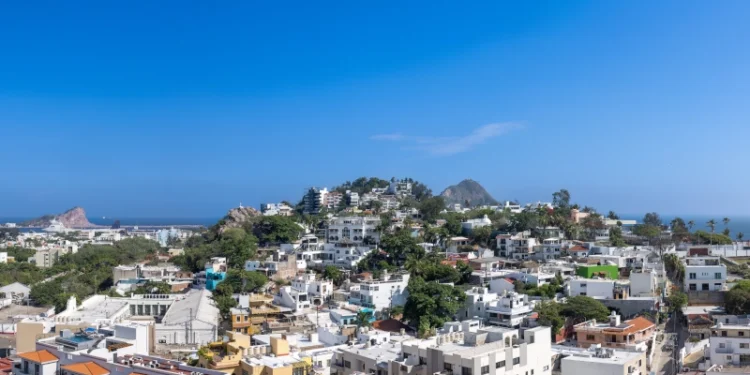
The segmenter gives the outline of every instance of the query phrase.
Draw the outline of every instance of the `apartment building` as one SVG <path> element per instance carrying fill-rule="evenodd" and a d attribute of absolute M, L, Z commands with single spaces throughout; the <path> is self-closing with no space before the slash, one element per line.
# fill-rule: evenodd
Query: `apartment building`
<path fill-rule="evenodd" d="M 534 248 L 537 244 L 536 239 L 530 237 L 528 232 L 513 234 L 501 234 L 496 236 L 498 256 L 524 260 L 530 258 L 532 253 L 534 253 Z"/>
<path fill-rule="evenodd" d="M 725 265 L 721 263 L 720 257 L 702 256 L 692 256 L 684 259 L 683 263 L 685 266 L 685 274 L 684 287 L 686 291 L 721 291 L 726 288 L 727 270 Z"/>
<path fill-rule="evenodd" d="M 593 345 L 587 349 L 567 347 L 568 346 L 552 346 L 552 352 L 560 356 L 560 375 L 645 375 L 649 374 L 647 367 L 648 359 L 645 351 L 626 351 L 607 348 L 603 348 L 599 345 Z"/>
<path fill-rule="evenodd" d="M 551 348 L 549 327 L 538 327 L 522 331 L 497 327 L 480 328 L 474 321 L 464 321 L 460 332 L 449 332 L 428 340 L 406 341 L 402 343 L 402 356 L 393 363 L 401 371 L 411 375 L 429 375 L 433 374 L 454 375 L 524 374 L 544 375 L 551 374 Z"/>
<path fill-rule="evenodd" d="M 750 366 L 750 325 L 744 324 L 727 324 L 720 322 L 711 328 L 711 335 L 709 339 L 710 361 L 710 365 L 731 366 Z"/>
<path fill-rule="evenodd" d="M 465 234 L 471 233 L 474 229 L 484 227 L 491 226 L 492 222 L 486 214 L 481 218 L 471 219 L 465 220 L 467 221 L 462 222 L 462 229 Z"/>
<path fill-rule="evenodd" d="M 376 216 L 367 216 L 363 217 L 355 216 L 342 216 L 335 217 L 329 221 L 326 233 L 326 238 L 329 243 L 342 243 L 358 245 L 369 244 L 373 245 L 380 241 L 380 236 L 376 228 L 381 223 L 381 219 Z"/>
<path fill-rule="evenodd" d="M 261 212 L 266 216 L 292 216 L 294 209 L 288 205 L 284 203 L 265 203 L 261 205 Z"/>
<path fill-rule="evenodd" d="M 614 310 L 609 318 L 609 322 L 599 323 L 595 320 L 591 320 L 578 324 L 573 327 L 574 333 L 579 347 L 587 348 L 596 344 L 600 344 L 606 348 L 624 349 L 633 350 L 645 350 L 647 345 L 647 341 L 651 339 L 656 329 L 655 324 L 649 320 L 643 317 L 638 317 L 627 321 L 621 322 L 621 318 Z"/>
<path fill-rule="evenodd" d="M 326 187 L 321 189 L 313 187 L 306 192 L 303 198 L 304 210 L 303 208 L 304 213 L 316 215 L 327 205 L 327 196 L 329 193 Z"/>
<path fill-rule="evenodd" d="M 379 311 L 392 306 L 401 306 L 405 304 L 408 297 L 407 287 L 410 275 L 408 273 L 391 275 L 385 270 L 380 280 L 373 280 L 361 282 L 358 295 L 352 295 L 349 299 L 350 303 Z"/>
<path fill-rule="evenodd" d="M 237 296 L 238 307 L 230 309 L 232 331 L 240 333 L 251 334 L 259 331 L 264 323 L 275 321 L 281 317 L 283 313 L 292 311 L 290 308 L 276 306 L 271 303 L 276 299 L 272 296 L 264 294 L 252 294 L 242 294 Z"/>

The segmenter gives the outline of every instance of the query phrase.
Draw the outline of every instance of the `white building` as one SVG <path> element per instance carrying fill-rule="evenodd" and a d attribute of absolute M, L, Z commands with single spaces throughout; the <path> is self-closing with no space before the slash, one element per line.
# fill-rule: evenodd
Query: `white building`
<path fill-rule="evenodd" d="M 361 283 L 358 296 L 352 296 L 348 302 L 379 311 L 392 306 L 400 306 L 405 304 L 408 297 L 407 289 L 409 278 L 409 273 L 392 275 L 384 270 L 381 280 L 374 280 Z"/>
<path fill-rule="evenodd" d="M 514 202 L 506 201 L 500 204 L 499 210 L 502 211 L 507 210 L 515 214 L 520 213 L 524 210 L 523 209 L 520 204 Z"/>
<path fill-rule="evenodd" d="M 593 346 L 587 349 L 564 346 L 552 346 L 552 352 L 563 357 L 560 361 L 560 367 L 561 375 L 648 375 L 646 351 L 624 351 L 612 349 L 603 349 L 599 346 Z"/>
<path fill-rule="evenodd" d="M 326 238 L 329 243 L 342 243 L 347 244 L 360 245 L 368 243 L 373 244 L 379 242 L 380 236 L 376 229 L 382 220 L 376 216 L 367 216 L 363 217 L 355 216 L 342 216 L 340 217 L 335 217 L 329 221 L 326 233 Z"/>
<path fill-rule="evenodd" d="M 647 270 L 632 270 L 629 277 L 630 283 L 630 291 L 629 295 L 635 297 L 653 296 L 657 290 L 658 284 L 658 280 L 656 271 L 652 269 Z"/>
<path fill-rule="evenodd" d="M 356 192 L 347 191 L 347 195 L 349 200 L 349 205 L 353 207 L 355 207 L 359 206 L 360 202 L 360 198 L 358 193 Z"/>
<path fill-rule="evenodd" d="M 527 231 L 523 233 L 513 234 L 501 234 L 496 236 L 497 248 L 499 256 L 522 260 L 529 259 L 534 252 L 534 248 L 537 244 L 536 239 L 531 237 Z"/>
<path fill-rule="evenodd" d="M 365 257 L 375 249 L 375 246 L 356 245 L 352 245 L 341 242 L 336 244 L 322 243 L 313 235 L 307 235 L 302 238 L 299 244 L 281 244 L 281 251 L 291 254 L 293 253 L 297 260 L 297 268 L 301 270 L 312 268 L 321 268 L 328 265 L 332 265 L 345 268 L 353 268 Z"/>
<path fill-rule="evenodd" d="M 280 287 L 279 291 L 274 297 L 274 303 L 278 304 L 291 309 L 294 311 L 299 311 L 322 305 L 325 301 L 329 299 L 333 293 L 333 281 L 324 279 L 316 279 L 315 273 L 310 272 L 296 278 L 292 281 L 291 286 Z"/>
<path fill-rule="evenodd" d="M 461 323 L 461 331 L 452 331 L 457 325 L 450 323 L 445 324 L 451 327 L 444 331 L 451 331 L 426 340 L 411 340 L 402 342 L 402 355 L 395 361 L 400 367 L 393 367 L 409 375 L 429 375 L 436 374 L 455 375 L 522 374 L 547 375 L 551 374 L 551 348 L 549 327 L 538 327 L 522 331 L 497 327 L 479 328 L 477 322 L 465 321 Z"/>
<path fill-rule="evenodd" d="M 261 212 L 266 216 L 291 216 L 293 213 L 293 208 L 288 205 L 284 203 L 265 203 L 261 205 Z"/>
<path fill-rule="evenodd" d="M 606 298 L 610 299 L 615 297 L 615 287 L 616 281 L 607 279 L 594 279 L 580 278 L 576 277 L 569 281 L 569 290 L 568 294 L 570 297 L 579 296 L 588 296 L 594 298 Z"/>
<path fill-rule="evenodd" d="M 746 366 L 750 360 L 750 325 L 728 324 L 720 322 L 717 325 L 711 328 L 711 335 L 709 339 L 710 361 L 710 365 L 731 366 Z"/>
<path fill-rule="evenodd" d="M 686 291 L 721 291 L 725 289 L 726 285 L 727 273 L 726 266 L 722 264 L 719 257 L 693 256 L 684 259 L 685 271 L 685 275 L 684 286 Z"/>
<path fill-rule="evenodd" d="M 463 222 L 462 223 L 462 228 L 465 233 L 469 233 L 476 228 L 486 227 L 487 226 L 491 226 L 492 222 L 486 214 L 481 218 L 473 219 L 469 219 Z"/>
<path fill-rule="evenodd" d="M 534 305 L 529 299 L 527 295 L 514 292 L 506 292 L 497 300 L 492 302 L 486 307 L 487 315 L 487 323 L 507 327 L 519 327 L 525 318 L 531 315 L 534 309 Z"/>

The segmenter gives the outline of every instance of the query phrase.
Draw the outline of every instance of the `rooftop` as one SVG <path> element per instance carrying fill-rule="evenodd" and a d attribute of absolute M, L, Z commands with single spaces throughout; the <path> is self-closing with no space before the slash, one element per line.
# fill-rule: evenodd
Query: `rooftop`
<path fill-rule="evenodd" d="M 643 352 L 633 351 L 621 351 L 613 350 L 605 351 L 600 349 L 599 353 L 607 353 L 602 355 L 597 355 L 597 348 L 593 347 L 588 349 L 557 345 L 551 345 L 552 352 L 557 354 L 564 355 L 563 361 L 572 361 L 590 363 L 598 363 L 625 364 L 643 355 Z"/>
<path fill-rule="evenodd" d="M 106 375 L 110 373 L 107 369 L 93 362 L 84 362 L 82 363 L 76 363 L 64 366 L 62 366 L 62 369 L 71 372 L 82 375 Z"/>
<path fill-rule="evenodd" d="M 42 351 L 28 352 L 19 354 L 19 357 L 34 362 L 42 364 L 45 363 L 58 361 L 59 359 L 48 351 L 46 350 L 40 350 Z"/>

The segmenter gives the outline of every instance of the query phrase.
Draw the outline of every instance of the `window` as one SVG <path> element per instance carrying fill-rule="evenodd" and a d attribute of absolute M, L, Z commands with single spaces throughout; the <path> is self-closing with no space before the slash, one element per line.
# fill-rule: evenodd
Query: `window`
<path fill-rule="evenodd" d="M 548 371 L 549 369 L 549 365 L 546 365 L 543 367 L 543 371 Z"/>
<path fill-rule="evenodd" d="M 689 273 L 689 279 L 696 279 L 696 273 Z"/>
<path fill-rule="evenodd" d="M 727 337 L 727 331 L 721 331 L 721 336 L 723 337 Z"/>
<path fill-rule="evenodd" d="M 472 369 L 468 367 L 462 367 L 462 375 L 472 375 Z"/>
<path fill-rule="evenodd" d="M 502 368 L 505 367 L 505 361 L 503 360 L 504 361 L 500 361 L 496 363 L 496 369 Z"/>
<path fill-rule="evenodd" d="M 732 356 L 731 355 L 727 355 L 729 356 L 726 356 L 726 359 L 730 361 L 732 360 Z"/>
<path fill-rule="evenodd" d="M 744 336 L 745 334 L 745 332 L 743 331 L 739 331 L 738 334 L 740 336 Z"/>
<path fill-rule="evenodd" d="M 708 283 L 704 283 L 703 285 L 702 283 L 702 290 L 704 291 L 708 291 L 709 289 L 709 285 Z"/>
<path fill-rule="evenodd" d="M 595 336 L 593 335 L 586 335 L 586 340 L 589 341 L 593 341 L 595 340 Z"/>
<path fill-rule="evenodd" d="M 696 291 L 697 289 L 696 284 L 689 284 L 689 290 L 692 291 Z"/>
<path fill-rule="evenodd" d="M 532 375 L 534 375 L 534 370 L 532 369 L 530 373 Z"/>
<path fill-rule="evenodd" d="M 452 364 L 448 363 L 444 363 L 444 370 L 448 372 L 451 372 L 451 374 L 453 370 L 452 368 Z"/>
<path fill-rule="evenodd" d="M 489 374 L 489 366 L 482 366 L 481 370 L 481 374 L 484 375 Z"/>
<path fill-rule="evenodd" d="M 520 357 L 515 357 L 517 358 L 513 358 L 513 365 L 517 365 L 520 364 Z"/>
<path fill-rule="evenodd" d="M 750 348 L 750 343 L 740 343 L 739 345 L 740 349 L 746 349 Z"/>
<path fill-rule="evenodd" d="M 344 361 L 344 367 L 347 368 L 351 368 L 351 362 L 349 361 Z"/>
<path fill-rule="evenodd" d="M 724 343 L 719 343 L 719 348 L 723 349 L 724 348 L 726 347 L 726 344 Z"/>
<path fill-rule="evenodd" d="M 715 279 L 722 279 L 722 274 L 720 273 L 715 273 Z"/>
<path fill-rule="evenodd" d="M 242 375 L 249 375 L 248 371 L 243 369 L 242 371 Z"/>

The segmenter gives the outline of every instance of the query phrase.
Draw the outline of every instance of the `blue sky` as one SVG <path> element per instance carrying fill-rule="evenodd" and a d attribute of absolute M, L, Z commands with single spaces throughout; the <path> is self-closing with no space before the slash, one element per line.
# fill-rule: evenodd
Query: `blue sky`
<path fill-rule="evenodd" d="M 243 2 L 210 3 L 194 1 L 126 2 L 64 2 L 3 4 L 0 14 L 0 158 L 0 216 L 31 216 L 83 205 L 93 216 L 148 217 L 214 217 L 241 202 L 256 206 L 263 201 L 298 200 L 307 185 L 329 186 L 361 176 L 411 176 L 438 191 L 467 177 L 480 181 L 497 199 L 546 200 L 559 188 L 570 189 L 574 201 L 607 211 L 739 215 L 749 212 L 747 165 L 750 153 L 745 143 L 750 133 L 750 30 L 748 2 L 650 1 L 513 2 L 398 2 L 364 5 L 360 2 L 297 2 L 285 6 Z"/>

